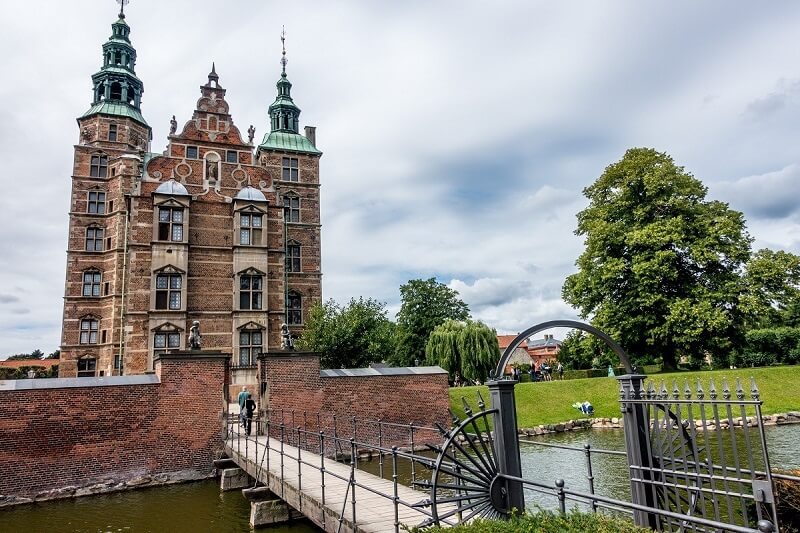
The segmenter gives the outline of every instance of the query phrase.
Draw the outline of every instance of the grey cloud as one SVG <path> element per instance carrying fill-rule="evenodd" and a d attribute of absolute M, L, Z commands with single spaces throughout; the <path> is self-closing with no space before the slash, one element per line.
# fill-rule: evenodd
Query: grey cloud
<path fill-rule="evenodd" d="M 800 195 L 800 164 L 791 164 L 779 170 L 763 174 L 743 177 L 736 180 L 721 182 L 711 187 L 712 194 L 730 203 L 733 208 L 759 218 L 774 219 L 784 218 L 800 211 L 800 204 L 797 199 Z"/>
<path fill-rule="evenodd" d="M 20 298 L 14 295 L 4 294 L 0 294 L 0 304 L 5 304 L 19 302 Z"/>
<path fill-rule="evenodd" d="M 754 119 L 763 119 L 771 116 L 782 110 L 800 95 L 800 80 L 781 80 L 778 84 L 778 89 L 774 92 L 753 101 L 748 104 L 745 111 L 746 115 Z"/>

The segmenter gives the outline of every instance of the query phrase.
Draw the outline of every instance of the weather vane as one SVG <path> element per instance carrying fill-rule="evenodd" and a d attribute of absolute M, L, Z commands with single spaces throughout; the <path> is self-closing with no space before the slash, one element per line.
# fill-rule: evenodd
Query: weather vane
<path fill-rule="evenodd" d="M 124 6 L 128 4 L 130 0 L 116 0 L 116 1 L 120 6 L 120 18 L 124 18 Z"/>
<path fill-rule="evenodd" d="M 282 46 L 282 56 L 281 60 L 282 68 L 282 73 L 285 74 L 286 72 L 286 65 L 288 61 L 286 57 L 285 40 L 286 34 L 285 30 L 285 26 L 282 26 L 281 38 Z"/>

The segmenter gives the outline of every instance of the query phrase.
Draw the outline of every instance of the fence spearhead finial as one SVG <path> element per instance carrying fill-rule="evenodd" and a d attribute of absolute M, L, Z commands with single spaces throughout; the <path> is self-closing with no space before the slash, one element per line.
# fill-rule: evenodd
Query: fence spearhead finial
<path fill-rule="evenodd" d="M 722 383 L 722 396 L 724 400 L 730 400 L 731 396 L 730 388 L 728 383 L 727 378 L 723 378 Z"/>
<path fill-rule="evenodd" d="M 704 399 L 705 395 L 704 391 L 702 387 L 702 383 L 700 379 L 698 377 L 697 381 L 696 392 L 696 396 L 698 400 L 700 400 Z"/>
<path fill-rule="evenodd" d="M 685 379 L 684 394 L 684 396 L 686 400 L 690 400 L 692 396 L 692 393 L 691 388 L 689 384 L 688 379 Z"/>
<path fill-rule="evenodd" d="M 745 399 L 745 395 L 741 381 L 741 380 L 738 376 L 736 379 L 736 396 L 739 401 L 743 401 Z"/>
<path fill-rule="evenodd" d="M 753 400 L 758 401 L 760 400 L 760 393 L 755 381 L 755 379 L 752 375 L 750 379 L 751 385 L 751 396 Z"/>
<path fill-rule="evenodd" d="M 716 386 L 715 386 L 713 378 L 711 378 L 709 384 L 709 396 L 712 400 L 716 400 L 717 398 L 717 393 Z"/>

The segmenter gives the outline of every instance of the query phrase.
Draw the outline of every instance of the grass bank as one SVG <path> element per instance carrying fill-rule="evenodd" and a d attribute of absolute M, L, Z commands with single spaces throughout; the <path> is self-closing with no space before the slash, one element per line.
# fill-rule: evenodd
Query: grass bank
<path fill-rule="evenodd" d="M 595 417 L 619 417 L 619 382 L 613 378 L 591 378 L 570 380 L 517 384 L 515 391 L 519 427 L 524 428 L 581 418 L 580 412 L 572 407 L 574 402 L 590 401 L 595 408 Z M 685 372 L 658 374 L 652 377 L 658 385 L 663 379 L 671 392 L 673 380 L 677 380 L 679 389 L 683 392 L 684 380 L 688 379 L 693 390 L 699 377 L 707 393 L 708 381 L 713 378 L 720 394 L 722 378 L 727 378 L 732 388 L 736 377 L 741 377 L 749 399 L 749 377 L 754 377 L 761 393 L 764 414 L 781 413 L 800 410 L 800 366 L 774 367 L 694 372 Z M 477 390 L 488 404 L 488 389 L 484 386 L 450 388 L 450 405 L 456 414 L 463 417 L 462 396 L 466 399 L 477 410 Z"/>
<path fill-rule="evenodd" d="M 542 511 L 534 514 L 527 514 L 507 521 L 503 520 L 495 521 L 480 520 L 467 524 L 445 529 L 436 527 L 426 530 L 431 533 L 550 533 L 647 533 L 653 530 L 636 527 L 629 519 L 616 518 L 600 514 L 582 513 L 575 511 L 562 516 L 551 512 Z M 421 531 L 413 528 L 413 532 Z"/>

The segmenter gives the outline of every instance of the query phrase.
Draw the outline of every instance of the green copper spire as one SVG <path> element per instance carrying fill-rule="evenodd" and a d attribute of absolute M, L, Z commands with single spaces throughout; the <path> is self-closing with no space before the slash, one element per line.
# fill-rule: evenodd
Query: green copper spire
<path fill-rule="evenodd" d="M 271 126 L 271 131 L 278 132 L 298 133 L 300 109 L 294 103 L 291 96 L 291 90 L 292 84 L 288 79 L 286 73 L 286 65 L 288 61 L 286 57 L 285 40 L 285 30 L 281 32 L 282 49 L 283 47 L 281 60 L 282 70 L 281 77 L 277 83 L 278 94 L 275 100 L 268 110 Z"/>
<path fill-rule="evenodd" d="M 128 0 L 120 0 L 121 8 L 117 21 L 112 24 L 112 33 L 107 42 L 103 44 L 103 64 L 100 70 L 92 76 L 93 86 L 93 96 L 92 107 L 81 118 L 97 114 L 106 114 L 123 116 L 131 118 L 146 126 L 146 122 L 142 116 L 140 108 L 142 95 L 144 91 L 143 83 L 135 74 L 136 51 L 131 44 L 129 36 L 130 28 L 125 21 L 124 6 Z"/>

